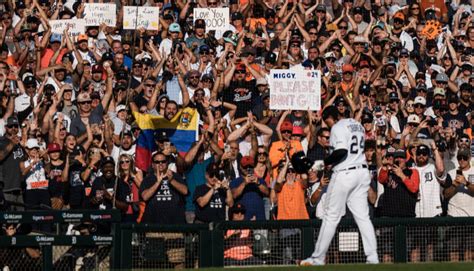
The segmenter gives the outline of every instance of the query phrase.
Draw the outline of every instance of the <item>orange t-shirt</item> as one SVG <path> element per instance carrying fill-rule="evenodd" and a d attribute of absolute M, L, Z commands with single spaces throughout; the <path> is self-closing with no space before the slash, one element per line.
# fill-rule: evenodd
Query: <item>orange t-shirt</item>
<path fill-rule="evenodd" d="M 246 76 L 245 80 L 248 81 L 250 81 L 254 79 L 254 76 L 250 73 L 249 69 L 246 69 Z M 256 64 L 257 63 L 254 63 L 250 64 L 251 67 L 258 72 L 262 71 L 261 70 L 261 69 L 260 65 Z"/>
<path fill-rule="evenodd" d="M 41 59 L 41 68 L 46 68 L 50 66 L 50 62 L 55 52 L 50 48 L 46 48 L 45 52 L 42 58 Z M 67 49 L 63 48 L 59 54 L 56 60 L 56 64 L 61 64 L 63 55 L 67 52 Z"/>
<path fill-rule="evenodd" d="M 253 252 L 251 247 L 248 245 L 241 244 L 243 245 L 239 245 L 229 248 L 224 251 L 224 258 L 231 259 L 240 260 L 244 260 L 249 258 L 253 256 Z M 251 237 L 251 233 L 249 229 L 242 229 L 240 233 L 240 238 L 249 238 Z M 229 237 L 233 235 L 236 231 L 237 230 L 227 230 L 226 235 L 226 237 Z"/>
<path fill-rule="evenodd" d="M 285 159 L 285 153 L 280 149 L 284 149 L 285 145 L 285 143 L 284 142 L 280 140 L 272 143 L 269 154 L 269 158 L 273 169 L 273 175 L 275 179 L 278 175 L 278 166 L 281 160 Z M 300 141 L 295 140 L 290 140 L 290 146 L 291 146 L 289 154 L 290 154 L 290 159 L 293 154 L 303 150 L 303 148 Z"/>
<path fill-rule="evenodd" d="M 278 208 L 277 219 L 280 220 L 305 219 L 309 219 L 305 203 L 305 188 L 301 182 L 302 181 L 295 181 L 292 185 L 287 182 L 284 183 L 282 189 L 278 194 Z"/>

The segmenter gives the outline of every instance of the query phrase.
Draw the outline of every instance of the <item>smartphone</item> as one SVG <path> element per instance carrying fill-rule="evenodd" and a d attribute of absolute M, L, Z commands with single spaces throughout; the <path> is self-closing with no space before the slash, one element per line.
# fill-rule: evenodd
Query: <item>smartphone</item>
<path fill-rule="evenodd" d="M 230 145 L 225 145 L 225 149 L 224 147 L 225 152 L 230 152 L 231 150 Z"/>
<path fill-rule="evenodd" d="M 456 171 L 456 175 L 461 175 L 462 177 L 463 173 L 461 169 L 457 169 Z"/>
<path fill-rule="evenodd" d="M 253 176 L 254 172 L 254 169 L 252 168 L 247 168 L 247 175 L 249 176 Z"/>

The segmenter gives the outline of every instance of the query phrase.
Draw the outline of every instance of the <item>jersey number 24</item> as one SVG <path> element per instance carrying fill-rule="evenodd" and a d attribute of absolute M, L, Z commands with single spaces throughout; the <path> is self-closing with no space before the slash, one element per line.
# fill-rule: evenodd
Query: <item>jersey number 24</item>
<path fill-rule="evenodd" d="M 359 153 L 359 150 L 364 150 L 364 138 L 362 135 L 360 138 L 355 135 L 353 135 L 351 139 L 350 152 L 351 154 L 355 154 Z"/>

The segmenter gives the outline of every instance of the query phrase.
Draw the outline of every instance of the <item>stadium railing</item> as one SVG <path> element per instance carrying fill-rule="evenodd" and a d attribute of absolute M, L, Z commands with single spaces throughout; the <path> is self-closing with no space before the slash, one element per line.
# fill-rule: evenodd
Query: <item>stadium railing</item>
<path fill-rule="evenodd" d="M 204 267 L 220 267 L 254 265 L 294 265 L 300 260 L 310 256 L 317 241 L 321 220 L 255 221 L 235 222 L 229 221 L 217 223 L 193 225 L 170 225 L 124 224 L 120 223 L 120 212 L 114 211 L 47 211 L 3 212 L 0 217 L 0 224 L 31 225 L 55 224 L 53 233 L 42 235 L 30 233 L 26 235 L 19 233 L 13 236 L 0 236 L 0 267 L 9 266 L 11 270 L 72 270 L 81 267 L 85 269 L 153 269 L 183 267 L 191 268 Z M 376 231 L 379 257 L 382 262 L 392 263 L 444 261 L 473 261 L 463 256 L 468 256 L 467 250 L 474 251 L 474 217 L 454 218 L 450 217 L 424 218 L 381 218 L 372 220 Z M 327 258 L 328 263 L 364 263 L 365 259 L 360 234 L 354 221 L 342 219 L 329 250 Z M 105 225 L 111 227 L 111 234 L 100 235 L 93 229 Z M 65 235 L 64 233 L 70 224 L 74 225 L 74 229 L 83 235 Z"/>

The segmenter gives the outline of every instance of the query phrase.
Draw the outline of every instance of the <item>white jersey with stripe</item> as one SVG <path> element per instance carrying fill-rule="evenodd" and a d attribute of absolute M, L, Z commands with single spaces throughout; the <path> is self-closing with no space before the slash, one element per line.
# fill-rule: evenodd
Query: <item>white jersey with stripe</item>
<path fill-rule="evenodd" d="M 441 186 L 439 182 L 444 182 L 446 179 L 446 174 L 442 174 L 445 176 L 439 177 L 436 174 L 436 169 L 434 163 L 429 163 L 424 166 L 420 167 L 418 166 L 414 168 L 418 170 L 420 179 L 418 199 L 415 209 L 416 217 L 434 217 L 439 215 L 442 213 L 441 200 Z"/>
<path fill-rule="evenodd" d="M 365 165 L 367 164 L 366 159 L 364 152 L 365 136 L 365 130 L 363 126 L 358 122 L 351 118 L 339 120 L 331 129 L 330 140 L 330 144 L 333 150 L 343 149 L 347 150 L 347 155 L 345 159 L 334 167 L 335 171 L 345 169 L 356 166 Z"/>

